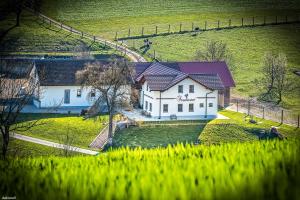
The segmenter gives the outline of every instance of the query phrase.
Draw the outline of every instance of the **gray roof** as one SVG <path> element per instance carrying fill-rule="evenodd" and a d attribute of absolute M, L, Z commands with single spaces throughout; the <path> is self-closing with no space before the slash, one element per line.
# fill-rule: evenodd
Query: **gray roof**
<path fill-rule="evenodd" d="M 187 78 L 190 78 L 195 81 L 207 88 L 213 90 L 225 89 L 224 88 L 224 86 L 218 74 L 201 74 L 203 73 L 195 74 L 189 74 L 164 65 L 161 63 L 153 63 L 144 70 L 136 79 L 136 81 L 140 82 L 147 81 L 150 90 L 155 91 L 163 91 L 168 89 L 183 80 Z"/>
<path fill-rule="evenodd" d="M 6 78 L 21 79 L 28 78 L 28 77 L 30 74 L 34 65 L 34 62 L 31 60 L 24 60 L 4 59 L 0 59 L 0 74 L 1 76 Z"/>

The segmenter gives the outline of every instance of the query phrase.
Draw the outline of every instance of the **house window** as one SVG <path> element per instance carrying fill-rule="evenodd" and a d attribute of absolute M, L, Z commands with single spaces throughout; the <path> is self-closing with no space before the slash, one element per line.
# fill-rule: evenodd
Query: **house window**
<path fill-rule="evenodd" d="M 149 111 L 152 112 L 152 103 L 149 103 Z"/>
<path fill-rule="evenodd" d="M 178 93 L 183 93 L 183 85 L 178 85 Z"/>
<path fill-rule="evenodd" d="M 200 108 L 203 108 L 204 107 L 204 103 L 200 103 Z"/>
<path fill-rule="evenodd" d="M 148 110 L 148 101 L 145 101 L 145 110 Z"/>
<path fill-rule="evenodd" d="M 209 107 L 213 107 L 213 103 L 209 103 Z"/>
<path fill-rule="evenodd" d="M 163 104 L 163 111 L 164 113 L 168 113 L 168 104 Z"/>
<path fill-rule="evenodd" d="M 178 104 L 178 112 L 183 112 L 183 104 Z"/>
<path fill-rule="evenodd" d="M 189 104 L 189 112 L 194 112 L 194 104 Z"/>
<path fill-rule="evenodd" d="M 189 85 L 189 93 L 194 93 L 194 85 Z"/>
<path fill-rule="evenodd" d="M 91 89 L 90 97 L 91 95 L 91 97 L 95 97 L 95 89 Z"/>
<path fill-rule="evenodd" d="M 81 89 L 77 89 L 77 97 L 81 97 Z"/>

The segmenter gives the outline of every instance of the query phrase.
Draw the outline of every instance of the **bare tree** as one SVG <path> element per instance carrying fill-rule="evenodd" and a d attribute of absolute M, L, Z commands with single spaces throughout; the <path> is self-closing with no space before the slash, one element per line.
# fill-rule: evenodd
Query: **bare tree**
<path fill-rule="evenodd" d="M 282 97 L 283 93 L 284 93 L 290 90 L 290 89 L 288 86 L 292 85 L 288 83 L 288 80 L 286 76 L 287 74 L 287 59 L 285 55 L 283 54 L 279 54 L 277 57 L 276 68 L 275 72 L 274 89 L 277 99 L 277 104 L 278 104 L 282 101 Z"/>
<path fill-rule="evenodd" d="M 273 53 L 266 53 L 266 54 L 264 58 L 264 65 L 262 69 L 262 71 L 263 77 L 261 82 L 266 91 L 262 96 L 262 100 L 273 101 L 275 98 L 277 103 L 279 103 L 282 101 L 282 97 L 283 93 L 289 90 L 289 86 L 288 81 L 286 77 L 287 71 L 286 69 L 287 65 L 287 60 L 285 55 L 283 54 L 279 54 L 277 55 Z"/>
<path fill-rule="evenodd" d="M 229 50 L 227 44 L 220 41 L 215 41 L 213 40 L 206 43 L 204 50 L 200 50 L 196 51 L 196 57 L 195 55 L 196 60 L 203 61 L 225 61 L 232 71 L 236 70 L 234 65 L 232 55 Z"/>
<path fill-rule="evenodd" d="M 87 64 L 84 69 L 76 74 L 77 79 L 82 86 L 86 87 L 90 87 L 96 90 L 99 94 L 96 98 L 94 102 L 93 110 L 99 111 L 102 106 L 106 105 L 109 116 L 109 129 L 108 144 L 111 145 L 112 144 L 113 130 L 113 117 L 117 110 L 127 105 L 130 100 L 130 86 L 132 83 L 132 77 L 134 72 L 133 68 L 130 63 L 123 59 L 114 59 L 108 64 L 102 64 L 98 62 L 92 63 Z"/>
<path fill-rule="evenodd" d="M 34 68 L 34 63 L 26 64 L 30 66 L 25 67 L 25 63 L 21 66 L 7 62 L 4 60 L 0 60 L 0 124 L 1 124 L 0 128 L 2 135 L 2 154 L 3 158 L 5 158 L 9 142 L 9 136 L 11 132 L 19 130 L 27 130 L 37 124 L 37 121 L 32 121 L 28 123 L 17 123 L 20 113 L 24 106 L 31 102 L 33 97 L 37 95 L 39 84 L 35 70 L 31 70 Z"/>

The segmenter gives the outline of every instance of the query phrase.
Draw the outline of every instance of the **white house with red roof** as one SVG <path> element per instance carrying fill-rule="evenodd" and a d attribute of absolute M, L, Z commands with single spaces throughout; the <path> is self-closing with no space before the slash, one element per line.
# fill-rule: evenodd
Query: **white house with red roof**
<path fill-rule="evenodd" d="M 140 87 L 140 105 L 146 114 L 154 118 L 162 119 L 171 117 L 178 118 L 213 118 L 217 116 L 218 107 L 230 103 L 230 87 L 234 87 L 234 82 L 225 62 L 193 62 L 189 63 L 148 63 L 136 64 L 136 69 L 137 75 L 135 80 Z M 227 94 L 226 98 L 223 97 Z"/>

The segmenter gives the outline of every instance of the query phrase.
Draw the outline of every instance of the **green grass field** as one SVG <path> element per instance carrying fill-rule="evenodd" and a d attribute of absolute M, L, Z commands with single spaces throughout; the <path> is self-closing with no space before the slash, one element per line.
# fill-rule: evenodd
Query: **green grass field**
<path fill-rule="evenodd" d="M 200 131 L 203 129 L 203 125 L 180 125 L 176 126 L 172 125 L 173 126 L 163 125 L 155 125 L 153 126 L 137 127 L 133 127 L 128 129 L 124 129 L 116 133 L 113 140 L 113 144 L 114 148 L 122 146 L 137 147 L 147 148 L 160 147 L 165 147 L 170 144 L 173 145 L 177 143 L 192 143 L 196 142 Z"/>
<path fill-rule="evenodd" d="M 111 151 L 105 154 L 94 157 L 83 157 L 61 158 L 54 157 L 29 159 L 19 159 L 7 161 L 0 161 L 0 167 L 2 172 L 0 190 L 2 196 L 14 196 L 18 199 L 135 199 L 264 199 L 297 199 L 300 176 L 299 153 L 299 140 L 289 140 L 281 141 L 275 140 L 240 144 L 233 144 L 188 146 L 180 145 L 163 149 L 144 150 L 138 149 L 131 150 L 126 148 Z"/>
<path fill-rule="evenodd" d="M 272 126 L 278 127 L 279 132 L 285 137 L 290 139 L 299 138 L 300 136 L 300 129 L 295 127 L 274 122 L 258 118 L 254 119 L 259 123 L 255 124 L 249 123 L 249 118 L 245 118 L 245 114 L 224 110 L 219 113 L 230 118 L 231 119 L 216 119 L 208 122 L 204 121 L 200 121 L 190 124 L 178 121 L 177 122 L 151 123 L 146 123 L 139 127 L 133 127 L 116 132 L 113 140 L 114 148 L 125 146 L 134 148 L 139 147 L 145 148 L 164 147 L 168 145 L 173 145 L 179 143 L 187 143 L 191 144 L 198 143 L 207 145 L 214 144 L 238 142 L 250 142 L 269 138 L 268 135 Z"/>
<path fill-rule="evenodd" d="M 5 31 L 9 30 L 5 36 L 0 40 L 0 55 L 35 55 L 42 56 L 40 55 L 59 56 L 70 56 L 77 55 L 78 48 L 83 47 L 86 49 L 91 51 L 91 54 L 100 59 L 108 59 L 111 55 L 118 54 L 118 53 L 106 46 L 96 43 L 87 39 L 83 39 L 79 36 L 77 36 L 43 22 L 35 17 L 34 15 L 27 11 L 23 11 L 21 18 L 21 23 L 20 27 L 14 27 L 15 23 L 15 16 L 13 15 L 8 16 L 6 19 L 0 21 L 0 33 L 4 33 Z"/>
<path fill-rule="evenodd" d="M 95 118 L 84 120 L 83 117 L 55 114 L 25 114 L 20 117 L 20 123 L 30 123 L 30 121 L 40 119 L 37 123 L 38 125 L 28 130 L 24 131 L 19 131 L 18 133 L 47 140 L 56 142 L 63 143 L 67 142 L 67 136 L 71 137 L 70 141 L 72 146 L 76 146 L 86 148 L 100 132 L 104 125 L 102 124 L 107 122 L 107 116 L 102 116 Z"/>

